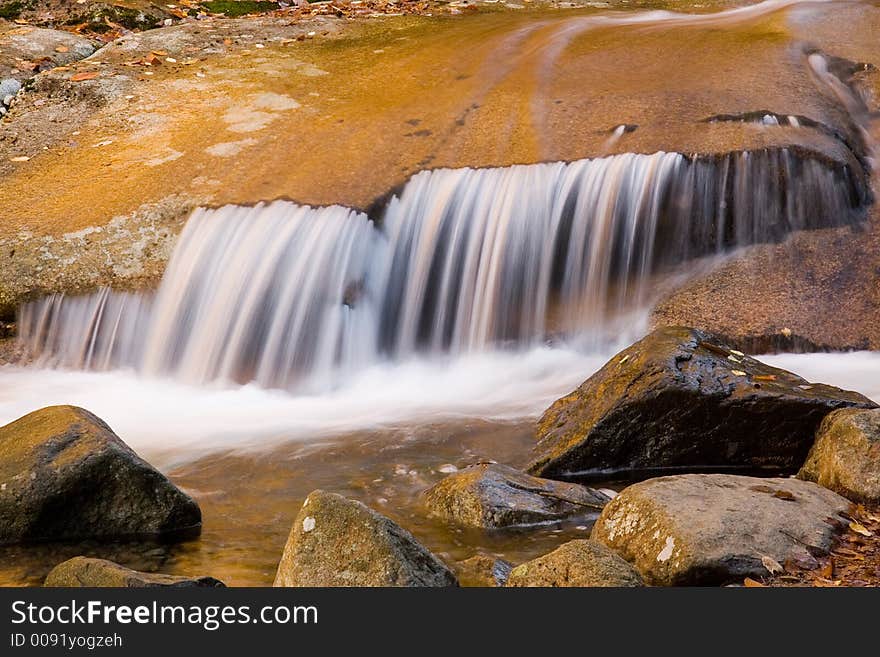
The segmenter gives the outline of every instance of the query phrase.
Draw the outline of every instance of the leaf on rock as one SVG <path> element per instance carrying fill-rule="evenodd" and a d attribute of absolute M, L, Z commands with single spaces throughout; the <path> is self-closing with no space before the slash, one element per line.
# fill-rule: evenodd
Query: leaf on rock
<path fill-rule="evenodd" d="M 746 577 L 743 582 L 745 587 L 750 588 L 762 588 L 766 586 L 760 582 L 748 577 Z"/>
<path fill-rule="evenodd" d="M 849 522 L 849 528 L 853 531 L 863 536 L 870 537 L 874 534 L 860 523 L 855 521 Z"/>
<path fill-rule="evenodd" d="M 70 77 L 70 81 L 77 82 L 95 79 L 99 77 L 100 73 L 96 71 L 92 71 L 86 72 L 77 73 Z"/>

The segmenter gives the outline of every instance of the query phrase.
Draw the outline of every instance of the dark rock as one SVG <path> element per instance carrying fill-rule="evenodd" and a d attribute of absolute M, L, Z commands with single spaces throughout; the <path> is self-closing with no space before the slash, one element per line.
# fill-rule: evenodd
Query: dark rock
<path fill-rule="evenodd" d="M 662 327 L 618 354 L 576 390 L 555 402 L 540 419 L 535 457 L 528 471 L 540 476 L 557 477 L 581 474 L 606 476 L 618 472 L 678 470 L 683 469 L 711 471 L 721 469 L 795 471 L 803 464 L 819 424 L 829 412 L 843 407 L 875 408 L 876 404 L 860 394 L 821 384 L 812 384 L 797 375 L 767 365 L 734 350 L 706 332 L 682 327 Z"/>
<path fill-rule="evenodd" d="M 452 522 L 482 528 L 498 528 L 558 521 L 568 517 L 600 512 L 610 498 L 604 494 L 584 486 L 537 478 L 501 464 L 480 463 L 449 476 L 424 493 L 424 500 L 431 514 Z"/>
<path fill-rule="evenodd" d="M 292 527 L 276 576 L 274 586 L 301 587 L 391 587 L 456 586 L 456 578 L 441 561 L 415 540 L 411 534 L 392 521 L 358 502 L 339 495 L 318 490 L 308 496 Z"/>
<path fill-rule="evenodd" d="M 591 538 L 615 550 L 638 569 L 650 585 L 717 585 L 740 581 L 745 577 L 760 578 L 769 574 L 767 563 L 803 562 L 830 549 L 835 535 L 844 525 L 849 502 L 835 493 L 812 483 L 793 479 L 691 474 L 652 479 L 627 487 L 605 508 L 593 528 Z"/>
<path fill-rule="evenodd" d="M 0 544 L 77 539 L 110 539 L 140 536 L 175 538 L 197 534 L 202 526 L 199 506 L 121 441 L 104 422 L 84 409 L 71 406 L 53 406 L 36 411 L 0 429 Z"/>
<path fill-rule="evenodd" d="M 637 587 L 645 585 L 642 578 L 633 566 L 607 547 L 591 540 L 582 539 L 568 542 L 546 555 L 537 558 L 518 566 L 511 571 L 506 586 L 511 587 Z"/>
<path fill-rule="evenodd" d="M 816 482 L 854 501 L 874 503 L 880 501 L 880 410 L 841 409 L 828 415 L 819 428 L 815 442 L 798 476 L 803 479 Z"/>
<path fill-rule="evenodd" d="M 44 587 L 101 587 L 124 588 L 168 588 L 225 587 L 224 583 L 212 577 L 202 576 L 195 577 L 175 576 L 157 573 L 146 573 L 132 570 L 111 561 L 80 556 L 61 563 L 50 571 L 44 583 Z"/>
<path fill-rule="evenodd" d="M 484 554 L 478 554 L 457 564 L 456 571 L 461 586 L 472 587 L 499 587 L 504 586 L 514 565 L 497 557 Z"/>

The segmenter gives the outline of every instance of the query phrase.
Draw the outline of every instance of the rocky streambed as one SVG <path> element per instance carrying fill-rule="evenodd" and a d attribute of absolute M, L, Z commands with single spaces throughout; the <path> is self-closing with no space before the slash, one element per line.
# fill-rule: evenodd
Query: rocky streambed
<path fill-rule="evenodd" d="M 269 465 L 264 458 L 221 454 L 169 472 L 201 505 L 202 539 L 178 542 L 199 527 L 192 500 L 131 453 L 96 416 L 72 407 L 47 408 L 0 429 L 4 455 L 0 512 L 4 517 L 4 583 L 38 584 L 56 564 L 76 556 L 50 573 L 46 585 L 182 586 L 250 583 L 289 586 L 443 586 L 456 585 L 571 586 L 711 585 L 795 579 L 824 566 L 845 535 L 870 546 L 877 538 L 864 525 L 878 502 L 877 404 L 861 395 L 804 379 L 764 364 L 728 346 L 713 335 L 689 329 L 663 329 L 613 357 L 606 366 L 549 409 L 535 430 L 468 427 L 459 436 L 440 428 L 433 438 L 416 440 L 381 441 L 375 433 L 359 441 L 276 453 Z M 355 450 L 396 467 L 378 478 L 351 454 Z M 644 477 L 647 458 L 661 475 L 630 484 L 624 480 Z M 435 464 L 453 444 L 460 454 L 455 463 Z M 146 476 L 162 494 L 139 498 Z M 595 481 L 611 471 L 618 482 L 610 489 Z M 101 469 L 77 454 L 104 454 Z M 516 468 L 528 457 L 540 478 Z M 631 380 L 616 394 L 609 376 Z M 747 476 L 754 471 L 780 473 L 783 478 Z M 80 497 L 65 492 L 66 488 L 100 492 Z M 291 480 L 303 493 L 291 495 Z"/>

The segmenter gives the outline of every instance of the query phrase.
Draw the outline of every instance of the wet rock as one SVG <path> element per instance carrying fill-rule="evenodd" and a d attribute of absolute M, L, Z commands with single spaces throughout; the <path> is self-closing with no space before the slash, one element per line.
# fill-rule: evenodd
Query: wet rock
<path fill-rule="evenodd" d="M 358 502 L 339 495 L 318 490 L 309 495 L 295 521 L 284 550 L 274 583 L 278 587 L 340 586 L 355 587 L 392 587 L 455 586 L 457 582 L 451 571 L 408 532 L 389 519 Z"/>
<path fill-rule="evenodd" d="M 80 556 L 61 563 L 50 571 L 44 583 L 44 587 L 102 587 L 125 588 L 167 588 L 226 587 L 222 582 L 212 577 L 204 576 L 191 577 L 170 575 L 158 573 L 146 573 L 133 570 L 108 560 Z"/>
<path fill-rule="evenodd" d="M 163 475 L 137 456 L 104 422 L 84 409 L 71 406 L 53 406 L 36 411 L 0 429 L 0 544 L 79 539 L 110 539 L 126 537 L 157 536 L 176 538 L 198 534 L 201 526 L 201 512 L 196 502 L 177 488 Z"/>
<path fill-rule="evenodd" d="M 860 394 L 821 384 L 813 384 L 792 373 L 769 366 L 729 347 L 713 335 L 691 328 L 663 327 L 618 354 L 576 390 L 555 402 L 538 422 L 538 442 L 529 471 L 540 476 L 556 477 L 576 474 L 605 475 L 616 472 L 653 471 L 668 469 L 768 469 L 782 472 L 795 471 L 802 465 L 820 422 L 831 411 L 846 407 L 873 408 L 877 405 Z"/>
<path fill-rule="evenodd" d="M 499 587 L 504 586 L 514 565 L 504 560 L 487 554 L 478 554 L 457 564 L 456 569 L 459 583 L 466 587 Z"/>
<path fill-rule="evenodd" d="M 424 500 L 431 514 L 455 523 L 489 529 L 551 522 L 574 516 L 599 512 L 609 500 L 608 496 L 585 486 L 542 479 L 531 476 L 507 466 L 491 463 L 479 463 L 446 478 L 424 493 Z"/>
<path fill-rule="evenodd" d="M 509 587 L 638 587 L 644 585 L 641 575 L 626 561 L 607 547 L 591 540 L 583 539 L 567 542 L 552 552 L 520 565 L 512 570 L 506 584 Z"/>
<path fill-rule="evenodd" d="M 819 428 L 815 442 L 804 465 L 798 475 L 802 479 L 815 482 L 852 500 L 862 502 L 880 502 L 880 410 L 841 409 L 828 415 Z"/>
<path fill-rule="evenodd" d="M 839 495 L 810 482 L 780 478 L 767 479 L 732 475 L 704 475 L 694 474 L 655 478 L 628 487 L 605 508 L 593 528 L 591 538 L 612 548 L 638 569 L 650 585 L 719 585 L 769 575 L 767 563 L 804 562 L 829 550 L 834 536 L 846 520 L 841 515 L 851 504 Z"/>

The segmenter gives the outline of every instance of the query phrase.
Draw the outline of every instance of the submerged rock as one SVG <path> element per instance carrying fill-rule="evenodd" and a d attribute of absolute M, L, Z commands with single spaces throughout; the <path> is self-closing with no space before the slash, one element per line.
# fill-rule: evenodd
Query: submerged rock
<path fill-rule="evenodd" d="M 546 555 L 537 558 L 518 566 L 512 570 L 506 584 L 509 587 L 638 587 L 644 585 L 642 577 L 634 567 L 610 549 L 591 540 L 582 539 L 568 542 Z"/>
<path fill-rule="evenodd" d="M 860 394 L 821 384 L 813 384 L 792 373 L 767 365 L 729 347 L 707 332 L 681 327 L 663 327 L 622 351 L 572 393 L 556 401 L 540 419 L 534 460 L 529 469 L 535 475 L 554 477 L 570 475 L 677 469 L 768 469 L 793 472 L 802 465 L 813 441 L 816 428 L 829 412 L 844 407 L 875 408 L 876 404 Z"/>
<path fill-rule="evenodd" d="M 841 515 L 851 504 L 839 495 L 815 484 L 794 479 L 692 474 L 651 479 L 628 487 L 605 508 L 593 528 L 591 538 L 612 548 L 637 568 L 648 583 L 656 585 L 717 585 L 769 575 L 769 570 L 789 560 L 802 563 L 829 551 L 835 534 L 846 520 Z"/>
<path fill-rule="evenodd" d="M 880 502 L 880 410 L 842 409 L 828 415 L 819 428 L 815 442 L 798 476 L 802 479 L 815 482 L 852 500 L 862 502 Z"/>
<path fill-rule="evenodd" d="M 424 500 L 431 514 L 452 522 L 482 528 L 495 528 L 551 522 L 574 516 L 599 512 L 610 499 L 603 493 L 584 486 L 537 478 L 500 464 L 480 463 L 449 476 L 424 493 Z"/>
<path fill-rule="evenodd" d="M 53 568 L 47 576 L 44 585 L 46 587 L 102 587 L 125 588 L 168 588 L 225 587 L 224 583 L 212 577 L 204 576 L 191 577 L 170 575 L 157 573 L 146 573 L 133 570 L 108 560 L 79 556 L 64 562 Z"/>
<path fill-rule="evenodd" d="M 201 512 L 196 502 L 176 487 L 163 475 L 137 456 L 103 421 L 84 409 L 71 406 L 54 406 L 39 410 L 0 428 L 0 544 L 77 539 L 109 539 L 138 536 L 182 537 L 197 534 L 201 527 Z"/>
<path fill-rule="evenodd" d="M 316 490 L 308 496 L 293 525 L 274 582 L 275 587 L 393 587 L 454 586 L 458 583 L 451 571 L 408 532 L 389 519 L 360 503 L 337 494 Z"/>
<path fill-rule="evenodd" d="M 497 557 L 484 554 L 478 554 L 457 564 L 456 569 L 459 582 L 462 586 L 475 587 L 499 587 L 504 586 L 514 565 Z"/>

